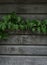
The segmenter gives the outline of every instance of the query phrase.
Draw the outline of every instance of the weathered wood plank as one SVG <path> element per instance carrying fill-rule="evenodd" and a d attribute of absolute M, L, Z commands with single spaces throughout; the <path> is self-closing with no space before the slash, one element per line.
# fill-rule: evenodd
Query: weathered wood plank
<path fill-rule="evenodd" d="M 17 13 L 47 13 L 47 4 L 43 5 L 45 4 L 16 4 L 18 5 L 14 4 L 9 5 L 11 4 L 5 4 L 3 5 L 4 4 L 0 5 L 0 13 L 10 13 L 14 11 Z"/>
<path fill-rule="evenodd" d="M 21 15 L 23 14 L 19 15 L 26 19 L 27 18 L 28 19 L 32 19 L 30 20 L 35 19 L 37 19 L 42 20 L 47 19 L 47 13 L 46 15 L 42 14 L 29 14 L 25 15 L 27 14 Z"/>
<path fill-rule="evenodd" d="M 12 36 L 8 37 L 8 39 L 1 42 L 0 44 L 47 44 L 47 36 L 42 36 L 30 35 L 10 35 Z M 34 42 L 34 40 L 35 40 L 35 41 Z"/>
<path fill-rule="evenodd" d="M 35 2 L 41 3 L 39 2 L 43 3 L 42 2 L 44 3 L 45 2 L 46 4 L 47 0 L 0 0 L 0 3 L 4 2 L 7 3 L 5 2 L 9 3 L 7 2 L 16 3 L 35 3 L 33 2 L 37 3 Z"/>
<path fill-rule="evenodd" d="M 16 14 L 19 16 L 23 17 L 25 19 L 32 19 L 30 20 L 35 19 L 42 20 L 47 19 L 47 14 Z M 2 19 L 2 17 L 6 14 L 0 14 L 0 19 Z"/>
<path fill-rule="evenodd" d="M 47 55 L 47 46 L 0 46 L 0 54 L 26 54 L 29 55 L 27 54 L 34 55 Z"/>
<path fill-rule="evenodd" d="M 0 56 L 0 65 L 47 65 L 47 56 Z"/>
<path fill-rule="evenodd" d="M 47 36 L 43 36 L 33 35 L 10 35 L 7 40 L 0 40 L 0 44 L 47 44 Z"/>

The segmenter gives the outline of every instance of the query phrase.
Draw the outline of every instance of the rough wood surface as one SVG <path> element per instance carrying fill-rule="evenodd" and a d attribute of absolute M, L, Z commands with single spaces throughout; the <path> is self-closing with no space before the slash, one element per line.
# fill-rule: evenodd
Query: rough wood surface
<path fill-rule="evenodd" d="M 47 56 L 27 56 L 29 57 L 25 56 L 0 56 L 0 65 L 47 65 Z"/>
<path fill-rule="evenodd" d="M 47 55 L 47 46 L 14 46 L 10 45 L 12 46 L 0 46 L 0 54 L 24 54 L 22 55 L 26 54 L 29 55 L 27 54 L 34 55 Z"/>
<path fill-rule="evenodd" d="M 25 14 L 21 15 L 23 14 L 19 15 L 20 16 L 21 16 L 26 19 L 28 19 L 26 18 L 33 20 L 31 19 L 36 19 L 40 20 L 47 19 L 47 14 L 26 14 L 28 15 Z"/>
<path fill-rule="evenodd" d="M 32 35 L 19 35 L 13 34 L 15 35 L 10 35 L 7 40 L 0 40 L 0 65 L 47 65 L 47 45 L 46 47 L 47 43 L 47 36 Z M 33 19 L 37 19 L 42 20 L 47 19 L 47 0 L 0 0 L 0 18 L 1 20 L 3 15 L 11 13 L 13 11 L 15 11 L 16 12 L 18 16 L 22 16 L 24 19 L 28 18 L 32 20 Z M 20 4 L 17 4 L 18 3 Z M 44 4 L 41 4 L 42 3 Z"/>
<path fill-rule="evenodd" d="M 3 5 L 4 4 L 0 5 L 0 13 L 10 13 L 14 11 L 17 13 L 47 13 L 47 4 L 16 4 L 18 5 L 14 4 L 9 5 L 11 4 L 5 4 Z"/>
<path fill-rule="evenodd" d="M 47 0 L 0 0 L 0 3 L 4 2 L 5 3 L 9 3 L 7 2 L 12 3 L 36 3 L 36 2 L 40 3 L 44 3 L 45 2 L 46 4 Z"/>
<path fill-rule="evenodd" d="M 35 19 L 42 20 L 47 19 L 47 14 L 18 14 L 16 15 L 21 16 L 25 19 L 32 19 L 30 20 Z M 0 19 L 2 19 L 2 17 L 6 14 L 0 14 Z"/>
<path fill-rule="evenodd" d="M 6 39 L 8 40 L 0 40 L 0 44 L 7 44 L 5 45 L 10 44 L 47 44 L 47 36 L 43 36 L 35 35 L 11 35 Z"/>

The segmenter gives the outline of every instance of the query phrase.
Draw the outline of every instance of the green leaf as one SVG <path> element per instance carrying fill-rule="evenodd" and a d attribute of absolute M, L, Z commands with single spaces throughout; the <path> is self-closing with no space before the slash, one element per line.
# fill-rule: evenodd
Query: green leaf
<path fill-rule="evenodd" d="M 2 23 L 1 27 L 3 31 L 7 28 L 6 27 L 5 23 Z"/>
<path fill-rule="evenodd" d="M 36 32 L 34 31 L 36 30 L 33 26 L 32 31 L 32 32 Z"/>
<path fill-rule="evenodd" d="M 11 27 L 12 23 L 10 21 L 7 26 L 7 28 L 11 30 Z"/>
<path fill-rule="evenodd" d="M 37 32 L 41 33 L 39 32 L 41 32 L 41 28 L 39 27 L 37 27 Z"/>
<path fill-rule="evenodd" d="M 47 19 L 42 21 L 42 25 L 47 25 Z"/>
<path fill-rule="evenodd" d="M 21 31 L 25 30 L 25 25 L 19 25 L 20 30 L 23 30 Z"/>
<path fill-rule="evenodd" d="M 46 33 L 46 27 L 47 26 L 43 25 L 41 27 L 42 32 L 45 33 Z"/>
<path fill-rule="evenodd" d="M 15 30 L 18 30 L 19 28 L 20 27 L 16 24 L 17 25 L 14 25 Z"/>
<path fill-rule="evenodd" d="M 11 15 L 6 15 L 2 17 L 3 21 L 5 22 L 6 20 L 6 22 L 10 20 L 11 19 Z"/>

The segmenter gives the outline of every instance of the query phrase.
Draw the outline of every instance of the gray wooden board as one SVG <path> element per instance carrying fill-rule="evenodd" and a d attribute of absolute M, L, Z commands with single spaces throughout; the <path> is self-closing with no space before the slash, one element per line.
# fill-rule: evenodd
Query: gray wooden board
<path fill-rule="evenodd" d="M 10 45 L 12 46 L 0 46 L 0 54 L 25 54 L 29 55 L 27 54 L 34 55 L 47 55 L 47 46 L 22 46 L 24 45 L 20 46 L 14 46 Z"/>
<path fill-rule="evenodd" d="M 11 35 L 5 40 L 0 40 L 0 44 L 7 44 L 5 45 L 10 44 L 47 44 L 47 36 L 43 36 L 35 35 Z"/>
<path fill-rule="evenodd" d="M 32 19 L 30 20 L 35 19 L 42 20 L 47 19 L 47 14 L 16 14 L 19 16 L 23 17 L 25 19 Z M 6 14 L 0 14 L 0 19 L 2 19 L 2 17 Z"/>
<path fill-rule="evenodd" d="M 42 20 L 47 19 L 47 14 L 43 15 L 45 14 L 26 14 L 28 15 L 24 14 L 22 14 L 18 16 L 21 16 L 26 19 L 32 19 L 30 20 L 35 19 Z"/>
<path fill-rule="evenodd" d="M 47 4 L 16 4 L 18 5 L 14 4 L 9 5 L 11 4 L 5 4 L 3 5 L 4 4 L 0 5 L 0 13 L 10 13 L 14 11 L 17 13 L 47 13 Z"/>
<path fill-rule="evenodd" d="M 33 3 L 36 2 L 34 3 L 39 2 L 37 3 L 43 2 L 47 2 L 47 0 L 0 0 L 0 3 L 5 2 L 9 3 L 7 2 L 15 3 Z"/>
<path fill-rule="evenodd" d="M 0 56 L 0 65 L 47 65 L 47 56 Z"/>

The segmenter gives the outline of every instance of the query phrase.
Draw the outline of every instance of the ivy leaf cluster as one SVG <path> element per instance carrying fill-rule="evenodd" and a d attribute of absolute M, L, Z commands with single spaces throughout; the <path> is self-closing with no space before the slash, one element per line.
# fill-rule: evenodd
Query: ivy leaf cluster
<path fill-rule="evenodd" d="M 2 20 L 0 20 L 0 39 L 2 39 L 7 38 L 5 37 L 9 34 L 5 32 L 6 30 L 15 31 L 13 30 L 19 31 L 17 30 L 23 31 L 28 30 L 32 32 L 36 32 L 41 33 L 42 31 L 43 34 L 47 34 L 47 20 L 41 20 L 43 21 L 39 20 L 32 20 L 28 19 L 24 20 L 21 16 L 17 16 L 15 12 L 12 13 L 7 15 L 6 15 L 2 17 Z"/>

